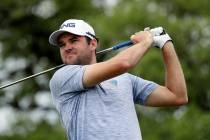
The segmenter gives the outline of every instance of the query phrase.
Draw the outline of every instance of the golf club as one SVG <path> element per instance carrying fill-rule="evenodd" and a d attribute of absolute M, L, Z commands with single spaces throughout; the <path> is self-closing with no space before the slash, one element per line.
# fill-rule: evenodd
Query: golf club
<path fill-rule="evenodd" d="M 62 67 L 66 65 L 67 64 L 63 64 L 56 66 L 52 68 L 46 70 L 32 75 L 21 79 L 5 85 L 1 86 L 0 89 L 2 89 L 13 85 L 24 81 L 38 76 L 46 73 L 51 71 Z M 114 46 L 104 50 L 100 51 L 99 51 L 95 54 L 101 54 L 109 52 L 113 50 L 118 50 L 118 49 L 134 44 L 130 41 L 127 41 L 120 43 Z"/>

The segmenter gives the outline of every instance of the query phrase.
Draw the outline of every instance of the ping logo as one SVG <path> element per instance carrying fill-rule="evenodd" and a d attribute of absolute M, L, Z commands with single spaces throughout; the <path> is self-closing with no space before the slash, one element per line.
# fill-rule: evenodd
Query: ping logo
<path fill-rule="evenodd" d="M 69 27 L 75 27 L 75 23 L 69 23 L 61 25 L 60 29 L 66 28 Z"/>

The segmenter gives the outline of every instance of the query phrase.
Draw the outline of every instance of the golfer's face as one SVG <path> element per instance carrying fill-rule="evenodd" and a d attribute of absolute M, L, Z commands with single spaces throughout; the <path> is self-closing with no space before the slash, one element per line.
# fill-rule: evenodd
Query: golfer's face
<path fill-rule="evenodd" d="M 62 34 L 58 39 L 58 43 L 60 48 L 60 52 L 63 63 L 67 64 L 76 65 L 85 65 L 90 63 L 91 61 L 92 56 L 91 52 L 90 47 L 87 42 L 85 37 L 81 36 L 74 35 L 69 33 L 64 33 L 66 34 Z"/>

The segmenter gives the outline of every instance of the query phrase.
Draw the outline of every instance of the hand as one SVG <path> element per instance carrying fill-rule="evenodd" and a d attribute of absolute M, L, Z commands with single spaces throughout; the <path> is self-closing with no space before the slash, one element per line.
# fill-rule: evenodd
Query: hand
<path fill-rule="evenodd" d="M 158 47 L 158 48 L 162 49 L 166 43 L 166 42 L 171 41 L 172 41 L 171 37 L 166 33 L 165 34 L 157 36 L 154 36 L 153 38 L 154 40 L 153 45 L 154 47 Z"/>
<path fill-rule="evenodd" d="M 168 34 L 166 33 L 165 32 L 163 28 L 162 27 L 158 27 L 151 29 L 148 27 L 143 30 L 145 31 L 150 31 L 152 33 L 154 42 L 153 41 L 153 46 L 156 47 L 160 48 L 161 49 L 163 48 L 166 42 L 171 41 L 172 41 L 172 40 Z"/>
<path fill-rule="evenodd" d="M 159 36 L 165 34 L 165 32 L 163 28 L 162 27 L 158 27 L 150 29 L 149 27 L 148 27 L 143 30 L 147 30 L 151 32 L 153 36 Z"/>
<path fill-rule="evenodd" d="M 130 37 L 131 41 L 135 44 L 142 42 L 145 44 L 148 44 L 146 45 L 151 46 L 153 43 L 153 36 L 151 32 L 149 31 L 141 31 L 136 33 Z"/>

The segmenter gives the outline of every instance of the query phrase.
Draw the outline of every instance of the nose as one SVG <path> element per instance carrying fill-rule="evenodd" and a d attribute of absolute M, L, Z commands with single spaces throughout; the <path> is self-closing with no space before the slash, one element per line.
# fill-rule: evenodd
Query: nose
<path fill-rule="evenodd" d="M 71 43 L 66 43 L 64 47 L 63 47 L 65 51 L 69 52 L 70 51 L 73 49 L 73 45 L 69 44 Z"/>

